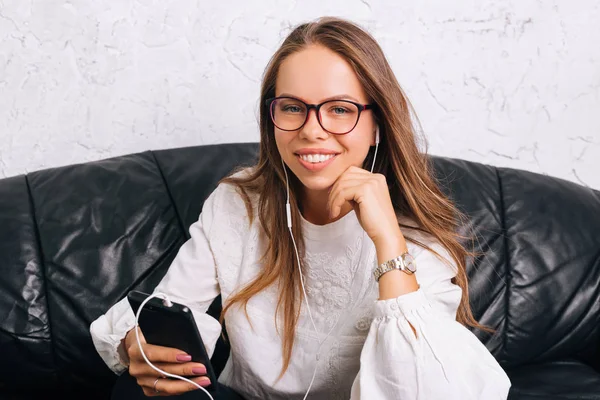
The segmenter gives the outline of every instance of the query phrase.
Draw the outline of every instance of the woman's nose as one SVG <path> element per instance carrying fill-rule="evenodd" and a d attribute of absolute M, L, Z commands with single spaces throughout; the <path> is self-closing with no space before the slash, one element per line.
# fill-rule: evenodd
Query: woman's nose
<path fill-rule="evenodd" d="M 316 109 L 309 109 L 307 119 L 304 125 L 301 129 L 299 134 L 301 138 L 311 139 L 313 140 L 318 139 L 322 139 L 327 138 L 329 134 L 322 128 L 318 120 L 318 114 Z"/>

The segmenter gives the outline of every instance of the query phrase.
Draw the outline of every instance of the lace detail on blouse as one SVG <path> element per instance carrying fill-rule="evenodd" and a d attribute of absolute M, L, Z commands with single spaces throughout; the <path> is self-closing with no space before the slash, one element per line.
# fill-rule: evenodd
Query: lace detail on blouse
<path fill-rule="evenodd" d="M 363 240 L 362 235 L 358 235 L 354 242 L 346 246 L 344 251 L 333 255 L 329 252 L 314 252 L 306 251 L 305 262 L 305 287 L 314 320 L 324 322 L 327 328 L 331 330 L 343 311 L 348 310 L 354 303 L 355 299 L 352 292 L 354 279 L 360 262 L 359 257 Z"/>

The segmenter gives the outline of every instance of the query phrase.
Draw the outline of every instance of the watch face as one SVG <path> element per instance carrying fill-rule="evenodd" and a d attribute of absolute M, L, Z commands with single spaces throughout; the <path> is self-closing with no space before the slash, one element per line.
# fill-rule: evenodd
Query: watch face
<path fill-rule="evenodd" d="M 406 253 L 403 257 L 403 262 L 405 267 L 408 272 L 415 273 L 416 271 L 416 263 L 414 257 L 408 253 Z"/>

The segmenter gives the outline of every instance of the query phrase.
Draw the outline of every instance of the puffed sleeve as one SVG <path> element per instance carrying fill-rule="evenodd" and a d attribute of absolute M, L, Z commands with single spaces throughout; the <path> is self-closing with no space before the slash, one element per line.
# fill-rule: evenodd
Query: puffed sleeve
<path fill-rule="evenodd" d="M 182 245 L 167 272 L 154 291 L 167 294 L 171 300 L 187 305 L 191 309 L 197 325 L 206 347 L 208 355 L 212 356 L 218 338 L 221 332 L 221 327 L 218 321 L 205 312 L 220 292 L 217 280 L 217 271 L 213 255 L 208 240 L 211 227 L 214 223 L 218 223 L 218 216 L 217 212 L 222 190 L 218 187 L 206 200 L 198 220 L 191 225 L 189 229 L 191 237 Z M 135 324 L 135 316 L 126 297 L 108 309 L 106 313 L 92 322 L 90 329 L 92 340 L 97 351 L 106 364 L 113 372 L 120 374 L 126 369 L 129 361 L 126 355 L 119 346 L 122 340 Z"/>
<path fill-rule="evenodd" d="M 455 275 L 454 263 L 446 264 L 428 250 L 423 250 L 416 254 L 418 290 L 392 299 L 379 300 L 375 303 L 374 318 L 361 353 L 360 370 L 352 386 L 351 399 L 454 400 L 503 400 L 507 398 L 510 386 L 509 378 L 491 354 L 472 332 L 456 321 L 456 314 L 461 297 L 461 288 L 450 281 Z M 436 242 L 431 247 L 447 260 L 451 260 L 449 253 Z"/>

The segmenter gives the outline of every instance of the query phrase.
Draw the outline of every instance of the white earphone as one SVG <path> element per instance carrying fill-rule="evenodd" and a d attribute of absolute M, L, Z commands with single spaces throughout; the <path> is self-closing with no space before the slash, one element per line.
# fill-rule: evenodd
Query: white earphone
<path fill-rule="evenodd" d="M 380 134 L 379 125 L 376 126 L 375 137 L 375 149 L 373 161 L 371 169 L 371 171 L 369 172 L 373 173 L 377 152 L 380 139 Z"/>
<path fill-rule="evenodd" d="M 298 268 L 300 269 L 300 277 L 304 298 L 311 323 L 314 331 L 317 336 L 319 334 L 312 316 L 305 289 L 303 275 L 301 270 L 298 252 L 292 231 L 291 207 L 289 201 L 289 184 L 286 166 L 282 159 L 281 159 L 286 180 L 287 199 L 286 204 L 286 213 L 288 230 L 289 230 L 296 256 Z M 315 378 L 318 365 L 320 351 L 322 346 L 338 324 L 339 318 L 327 334 L 325 338 L 320 342 L 317 350 L 315 367 L 313 373 L 309 386 L 303 400 L 306 400 Z M 372 164 L 370 172 L 373 173 L 378 147 L 380 137 L 379 136 L 379 126 L 377 126 L 375 133 L 375 150 Z M 361 251 L 359 257 L 359 262 L 361 261 L 363 247 L 361 244 Z M 363 243 L 364 241 L 364 236 L 365 232 L 363 230 Z"/>

